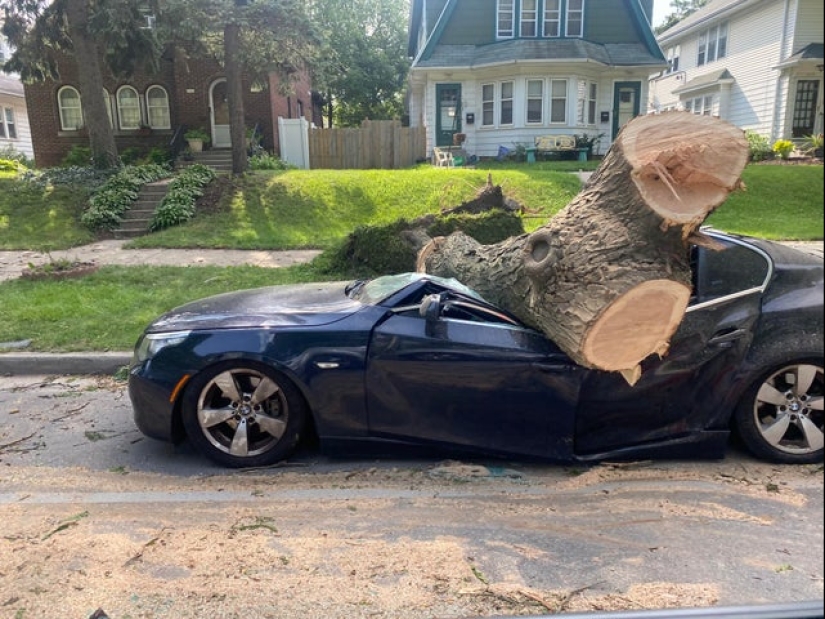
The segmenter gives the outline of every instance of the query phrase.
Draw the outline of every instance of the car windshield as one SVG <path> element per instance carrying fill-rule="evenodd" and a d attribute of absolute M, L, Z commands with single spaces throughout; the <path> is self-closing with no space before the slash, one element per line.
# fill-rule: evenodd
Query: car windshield
<path fill-rule="evenodd" d="M 422 279 L 426 279 L 480 301 L 485 301 L 480 295 L 457 280 L 450 278 L 445 278 L 419 273 L 405 273 L 394 275 L 383 276 L 368 281 L 364 280 L 354 282 L 347 287 L 347 295 L 351 298 L 366 304 L 377 304 L 411 284 Z"/>

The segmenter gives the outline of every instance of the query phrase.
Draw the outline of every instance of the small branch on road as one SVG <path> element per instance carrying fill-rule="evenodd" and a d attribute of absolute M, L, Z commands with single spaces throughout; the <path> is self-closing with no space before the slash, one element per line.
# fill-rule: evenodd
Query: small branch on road
<path fill-rule="evenodd" d="M 0 454 L 4 450 L 8 448 L 26 441 L 34 436 L 37 432 L 36 431 L 26 436 L 11 442 L 0 445 Z"/>
<path fill-rule="evenodd" d="M 89 402 L 85 402 L 85 403 L 74 409 L 70 409 L 68 412 L 61 416 L 50 421 L 55 422 L 61 421 L 67 418 L 75 415 L 81 411 L 88 406 Z"/>

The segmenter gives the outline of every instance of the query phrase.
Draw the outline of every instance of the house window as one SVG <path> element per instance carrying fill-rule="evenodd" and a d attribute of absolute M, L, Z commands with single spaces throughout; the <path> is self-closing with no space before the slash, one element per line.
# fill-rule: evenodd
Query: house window
<path fill-rule="evenodd" d="M 522 0 L 521 9 L 520 31 L 521 37 L 535 37 L 537 34 L 537 18 L 538 14 L 537 9 L 537 4 L 538 0 Z"/>
<path fill-rule="evenodd" d="M 512 38 L 514 35 L 514 10 L 515 0 L 498 0 L 497 21 L 497 38 Z"/>
<path fill-rule="evenodd" d="M 670 74 L 678 71 L 679 69 L 680 46 L 677 45 L 668 49 L 667 56 L 668 67 L 664 72 L 664 74 Z"/>
<path fill-rule="evenodd" d="M 171 129 L 168 94 L 162 86 L 152 86 L 147 89 L 146 96 L 147 113 L 148 125 L 154 129 Z"/>
<path fill-rule="evenodd" d="M 500 98 L 500 125 L 513 125 L 513 103 L 514 83 L 511 81 L 501 83 L 500 88 L 501 95 Z"/>
<path fill-rule="evenodd" d="M 114 128 L 113 114 L 112 107 L 112 103 L 111 96 L 105 88 L 103 91 L 104 104 L 105 103 L 107 114 L 111 128 Z"/>
<path fill-rule="evenodd" d="M 83 126 L 83 118 L 80 94 L 76 89 L 70 86 L 65 86 L 58 91 L 58 104 L 61 130 L 67 131 L 76 130 Z"/>
<path fill-rule="evenodd" d="M 134 130 L 139 128 L 141 123 L 140 100 L 137 92 L 132 86 L 124 86 L 119 89 L 116 96 L 119 125 L 120 130 Z"/>
<path fill-rule="evenodd" d="M 819 80 L 798 80 L 794 102 L 792 122 L 792 137 L 799 138 L 811 135 L 814 133 L 815 120 L 816 116 L 816 106 L 819 95 Z"/>
<path fill-rule="evenodd" d="M 13 108 L 9 107 L 0 108 L 0 138 L 14 139 L 17 138 L 17 134 Z"/>
<path fill-rule="evenodd" d="M 492 84 L 486 84 L 482 86 L 482 127 L 492 127 L 495 123 L 495 103 L 494 99 L 495 95 L 495 86 Z"/>
<path fill-rule="evenodd" d="M 580 125 L 595 125 L 596 123 L 597 84 L 583 80 L 578 82 L 577 103 L 577 123 Z"/>
<path fill-rule="evenodd" d="M 726 57 L 728 28 L 727 22 L 713 27 L 699 34 L 697 61 L 697 65 L 700 66 L 710 63 L 722 58 Z"/>
<path fill-rule="evenodd" d="M 566 37 L 583 37 L 583 22 L 584 0 L 568 0 L 567 6 L 566 27 Z"/>
<path fill-rule="evenodd" d="M 544 94 L 543 90 L 544 80 L 527 80 L 527 124 L 541 124 L 543 121 L 543 106 Z"/>
<path fill-rule="evenodd" d="M 567 95 L 567 80 L 550 80 L 550 123 L 566 123 Z"/>
<path fill-rule="evenodd" d="M 713 115 L 715 99 L 714 95 L 706 95 L 708 96 L 698 97 L 685 101 L 685 110 L 690 111 L 696 115 L 704 115 L 709 116 Z"/>
<path fill-rule="evenodd" d="M 543 29 L 543 37 L 560 37 L 561 7 L 561 0 L 545 0 L 544 8 Z"/>

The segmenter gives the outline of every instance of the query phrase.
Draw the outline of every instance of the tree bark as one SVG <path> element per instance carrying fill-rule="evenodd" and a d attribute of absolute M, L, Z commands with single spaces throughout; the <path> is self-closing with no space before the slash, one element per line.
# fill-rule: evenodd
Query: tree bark
<path fill-rule="evenodd" d="M 623 373 L 631 384 L 639 378 L 641 360 L 652 354 L 665 355 L 669 341 L 682 319 L 691 294 L 689 244 L 709 242 L 696 229 L 740 182 L 739 177 L 748 159 L 748 146 L 742 130 L 718 119 L 681 112 L 638 117 L 627 124 L 582 192 L 551 220 L 537 231 L 486 247 L 459 233 L 433 240 L 419 253 L 418 270 L 458 279 L 544 333 L 582 366 Z"/>
<path fill-rule="evenodd" d="M 69 0 L 66 4 L 66 19 L 76 61 L 79 70 L 78 75 L 82 95 L 84 122 L 88 132 L 90 148 L 94 166 L 104 168 L 113 167 L 119 164 L 118 153 L 103 94 L 104 90 L 99 51 L 95 39 L 88 31 L 89 13 L 89 3 L 84 0 Z"/>
<path fill-rule="evenodd" d="M 232 145 L 232 166 L 233 174 L 238 175 L 246 172 L 247 164 L 246 131 L 243 95 L 242 70 L 240 59 L 240 26 L 235 23 L 225 25 L 224 32 L 225 68 L 227 80 L 227 100 L 230 118 L 230 133 Z"/>

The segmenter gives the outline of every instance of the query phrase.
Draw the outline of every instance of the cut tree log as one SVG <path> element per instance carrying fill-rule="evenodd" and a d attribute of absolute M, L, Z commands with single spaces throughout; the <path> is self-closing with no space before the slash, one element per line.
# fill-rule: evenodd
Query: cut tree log
<path fill-rule="evenodd" d="M 545 334 L 578 363 L 591 368 L 622 372 L 632 385 L 640 377 L 640 362 L 652 354 L 664 355 L 686 309 L 691 294 L 690 243 L 712 245 L 712 241 L 697 230 L 707 217 L 734 190 L 741 187 L 740 175 L 748 160 L 748 145 L 742 130 L 720 119 L 683 112 L 671 112 L 634 118 L 623 128 L 601 164 L 581 192 L 565 208 L 535 232 L 511 238 L 495 245 L 482 245 L 460 233 L 434 239 L 419 253 L 418 270 L 459 280 Z"/>

